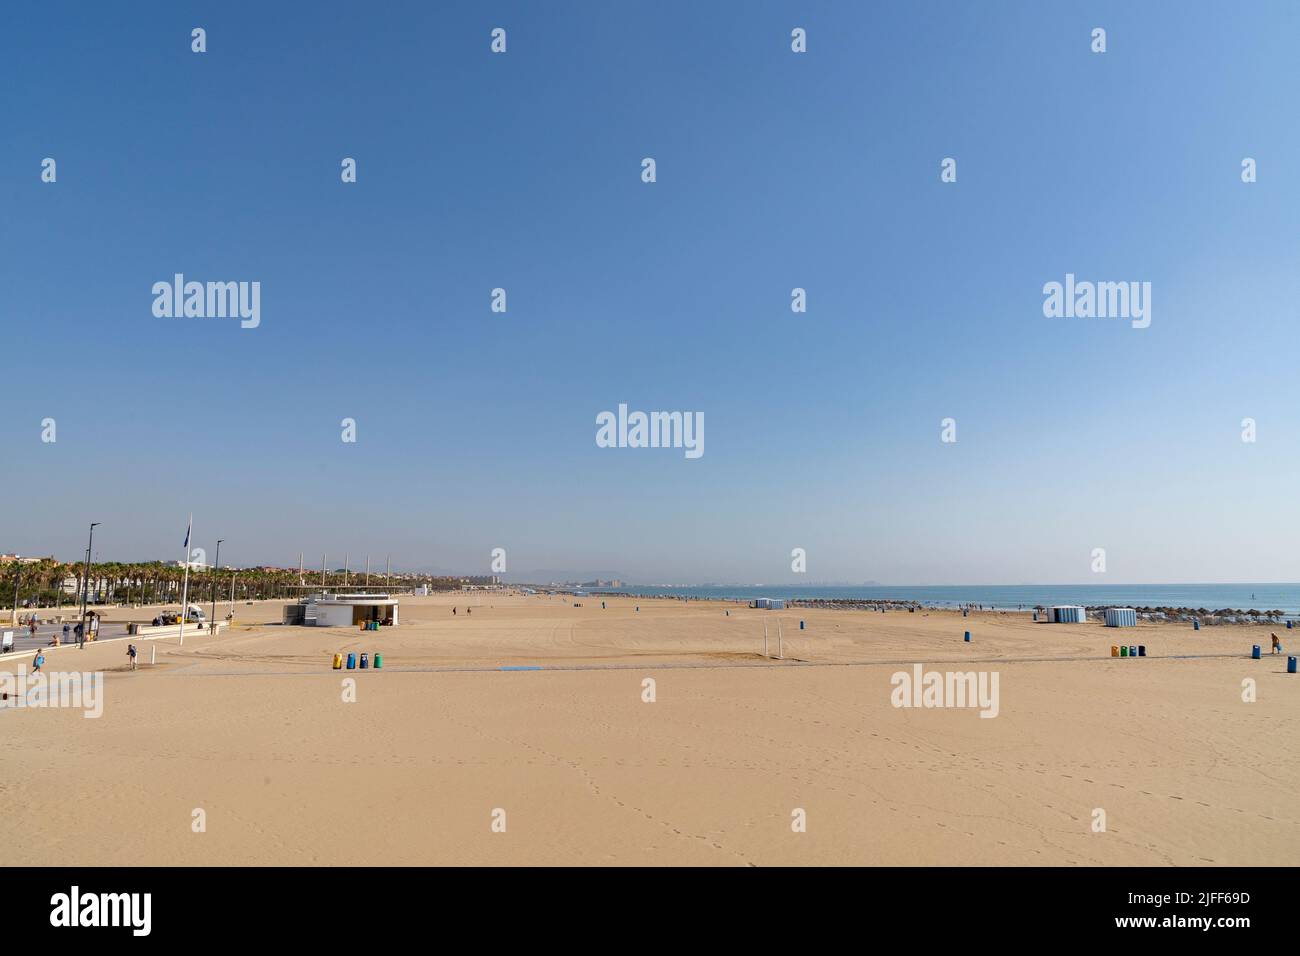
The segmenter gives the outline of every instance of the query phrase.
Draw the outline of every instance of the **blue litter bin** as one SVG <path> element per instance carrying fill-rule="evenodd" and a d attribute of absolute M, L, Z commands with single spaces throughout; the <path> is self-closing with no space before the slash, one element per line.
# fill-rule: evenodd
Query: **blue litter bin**
<path fill-rule="evenodd" d="M 1200 623 L 1198 619 L 1193 619 L 1194 630 L 1199 631 L 1200 627 Z"/>
<path fill-rule="evenodd" d="M 1261 650 L 1260 645 L 1252 645 L 1252 659 L 1258 660 L 1261 659 Z"/>
<path fill-rule="evenodd" d="M 1287 673 L 1293 674 L 1297 673 L 1297 661 L 1296 657 L 1292 656 L 1288 658 Z"/>
<path fill-rule="evenodd" d="M 971 642 L 971 632 L 968 630 L 964 632 L 964 642 Z"/>
<path fill-rule="evenodd" d="M 799 628 L 801 631 L 805 629 L 805 623 L 802 619 L 799 624 Z"/>
<path fill-rule="evenodd" d="M 368 669 L 369 665 L 367 653 L 362 653 L 360 656 L 360 669 Z"/>
<path fill-rule="evenodd" d="M 353 653 L 349 653 L 347 656 L 347 660 L 346 665 L 347 669 L 356 669 L 356 655 Z"/>
<path fill-rule="evenodd" d="M 1141 658 L 1146 656 L 1146 650 L 1145 645 L 1138 645 L 1138 654 Z"/>

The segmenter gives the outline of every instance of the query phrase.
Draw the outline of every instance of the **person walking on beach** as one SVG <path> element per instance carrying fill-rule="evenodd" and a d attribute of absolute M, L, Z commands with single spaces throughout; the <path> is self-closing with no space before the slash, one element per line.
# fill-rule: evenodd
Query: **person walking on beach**
<path fill-rule="evenodd" d="M 454 605 L 453 610 L 453 615 L 454 617 L 457 613 L 457 609 Z"/>
<path fill-rule="evenodd" d="M 1272 648 L 1271 653 L 1276 654 L 1280 653 L 1282 648 L 1281 647 L 1279 639 L 1276 633 L 1271 632 L 1270 637 L 1271 635 Z"/>
<path fill-rule="evenodd" d="M 38 651 L 33 661 L 33 674 L 39 673 L 42 671 L 42 667 L 45 662 L 45 658 L 42 652 Z"/>
<path fill-rule="evenodd" d="M 132 671 L 136 670 L 137 660 L 137 647 L 133 644 L 128 644 L 127 653 L 130 664 L 130 668 Z"/>

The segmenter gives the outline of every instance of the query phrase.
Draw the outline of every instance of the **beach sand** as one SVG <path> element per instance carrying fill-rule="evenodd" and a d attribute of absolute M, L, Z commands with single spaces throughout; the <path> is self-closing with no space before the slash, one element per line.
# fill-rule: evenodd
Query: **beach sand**
<path fill-rule="evenodd" d="M 1268 654 L 1270 629 L 1300 647 L 1300 633 L 1283 628 L 1144 624 L 1134 629 L 1030 623 L 1029 614 L 760 610 L 723 602 L 583 598 L 487 594 L 401 599 L 401 625 L 375 632 L 278 626 L 282 601 L 236 606 L 236 626 L 228 634 L 157 641 L 158 664 L 149 667 L 151 641 L 139 641 L 141 668 L 127 671 L 124 640 L 47 651 L 47 671 L 105 671 L 103 715 L 90 720 L 74 709 L 0 709 L 0 830 L 9 864 L 112 865 L 421 864 L 807 865 L 811 864 L 1300 865 L 1300 678 Z M 919 662 L 928 670 L 997 671 L 1000 713 L 988 720 L 970 708 L 895 708 L 890 676 Z M 383 671 L 333 672 L 329 660 L 335 651 L 383 653 Z M 776 623 L 783 624 L 785 662 L 762 657 L 764 620 L 776 653 Z M 1111 659 L 1109 646 L 1146 644 L 1146 659 Z M 1244 678 L 1256 680 L 1257 701 L 1242 702 Z M 356 702 L 343 702 L 343 680 L 356 679 Z M 791 830 L 796 808 L 806 812 L 806 833 Z M 655 681 L 655 702 L 642 701 L 644 679 Z M 0 669 L 31 669 L 26 659 L 0 661 Z M 1092 832 L 1096 809 L 1105 811 L 1106 832 Z M 505 811 L 505 832 L 492 832 L 497 809 Z M 205 832 L 192 829 L 195 809 L 205 813 Z M 145 618 L 146 612 L 115 611 L 105 616 Z M 1248 659 L 1255 642 L 1265 659 Z"/>

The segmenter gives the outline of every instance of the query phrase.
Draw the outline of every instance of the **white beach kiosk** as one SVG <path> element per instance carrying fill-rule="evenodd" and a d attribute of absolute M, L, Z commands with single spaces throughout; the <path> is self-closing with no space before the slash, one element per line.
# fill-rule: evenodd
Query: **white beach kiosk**
<path fill-rule="evenodd" d="M 328 627 L 355 627 L 367 622 L 376 621 L 383 625 L 396 625 L 398 621 L 398 600 L 387 593 L 333 593 L 325 589 L 305 596 L 295 603 L 284 606 L 283 624 Z"/>

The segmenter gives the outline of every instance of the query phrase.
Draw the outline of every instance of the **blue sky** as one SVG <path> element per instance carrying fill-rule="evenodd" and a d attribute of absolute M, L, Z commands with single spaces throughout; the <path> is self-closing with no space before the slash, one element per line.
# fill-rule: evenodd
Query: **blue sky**
<path fill-rule="evenodd" d="M 0 348 L 7 370 L 0 436 L 8 453 L 0 550 L 76 557 L 92 519 L 103 558 L 176 557 L 189 510 L 200 546 L 224 537 L 223 562 L 293 564 L 299 555 L 392 555 L 394 564 L 486 573 L 492 547 L 506 548 L 510 570 L 574 568 L 652 582 L 1083 583 L 1300 580 L 1300 377 L 1296 373 L 1300 184 L 1296 4 L 960 3 L 575 3 L 39 5 L 12 11 L 0 36 Z M 180 272 L 190 279 L 261 281 L 261 325 L 153 316 L 151 286 Z M 623 401 L 635 409 L 703 411 L 707 451 L 597 448 L 595 415 Z M 1152 282 L 1152 323 L 1044 317 L 1042 287 L 1070 272 L 1082 279 Z M 490 289 L 507 289 L 508 313 L 489 312 Z M 791 548 L 807 549 L 807 575 L 790 573 Z M 789 51 L 794 26 L 808 29 L 808 54 Z M 489 53 L 489 32 L 507 29 L 508 53 Z M 357 158 L 358 183 L 340 182 L 341 158 Z M 957 158 L 958 182 L 939 182 L 942 158 Z M 190 52 L 192 27 L 207 29 L 208 53 Z M 808 313 L 790 312 L 794 286 L 808 289 Z M 939 442 L 942 418 L 957 419 L 957 443 Z M 1107 575 L 1090 573 L 1094 547 L 1107 549 Z M 42 158 L 57 159 L 58 182 L 40 182 Z M 1240 162 L 1257 159 L 1259 182 L 1242 184 Z M 342 418 L 357 420 L 358 442 L 340 442 Z M 1095 26 L 1107 29 L 1107 53 L 1089 51 Z M 640 182 L 645 156 L 656 158 L 658 182 Z M 1258 421 L 1258 441 L 1241 442 L 1242 418 Z M 57 443 L 40 442 L 45 417 L 57 420 Z"/>

